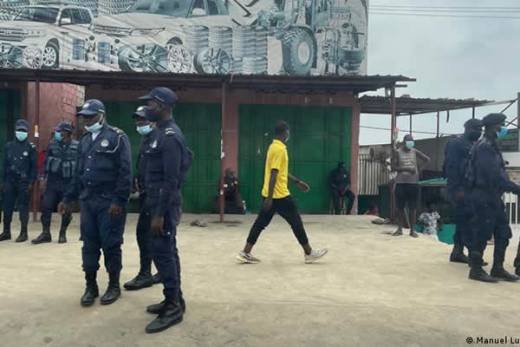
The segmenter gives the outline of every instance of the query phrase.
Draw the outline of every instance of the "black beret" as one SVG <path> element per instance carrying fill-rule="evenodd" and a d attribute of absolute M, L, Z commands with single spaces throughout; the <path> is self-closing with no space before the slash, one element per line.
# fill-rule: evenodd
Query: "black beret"
<path fill-rule="evenodd" d="M 507 118 L 504 114 L 498 113 L 492 113 L 487 115 L 482 119 L 482 122 L 485 127 L 486 126 L 498 125 L 503 123 L 506 119 Z"/>
<path fill-rule="evenodd" d="M 470 119 L 465 122 L 464 125 L 465 128 L 474 128 L 481 127 L 483 126 L 483 122 L 479 119 L 473 118 L 475 119 Z"/>

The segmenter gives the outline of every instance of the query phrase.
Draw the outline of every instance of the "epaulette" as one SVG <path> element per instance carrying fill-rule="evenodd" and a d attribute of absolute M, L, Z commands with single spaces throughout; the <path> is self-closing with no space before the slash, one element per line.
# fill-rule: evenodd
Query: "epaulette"
<path fill-rule="evenodd" d="M 113 131 L 117 133 L 118 135 L 122 135 L 124 134 L 123 130 L 120 129 L 114 126 L 109 126 L 108 128 Z"/>
<path fill-rule="evenodd" d="M 36 148 L 35 144 L 34 144 L 31 142 L 29 142 L 30 146 L 34 149 Z"/>
<path fill-rule="evenodd" d="M 176 133 L 174 129 L 172 128 L 166 128 L 165 131 L 165 135 L 169 135 L 167 136 L 174 135 Z"/>

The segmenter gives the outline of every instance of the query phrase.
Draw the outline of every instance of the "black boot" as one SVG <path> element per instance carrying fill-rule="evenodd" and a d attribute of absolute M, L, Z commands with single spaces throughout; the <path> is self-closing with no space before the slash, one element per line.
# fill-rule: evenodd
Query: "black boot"
<path fill-rule="evenodd" d="M 21 231 L 19 235 L 15 241 L 15 242 L 19 243 L 27 241 L 28 238 L 27 225 L 28 224 L 22 223 Z"/>
<path fill-rule="evenodd" d="M 42 232 L 37 238 L 32 240 L 32 244 L 36 244 L 47 243 L 52 241 L 52 239 L 50 231 L 50 226 L 43 226 L 43 230 Z"/>
<path fill-rule="evenodd" d="M 96 280 L 96 272 L 92 272 L 94 273 L 85 273 L 86 284 L 86 288 L 84 293 L 80 300 L 81 306 L 86 307 L 93 305 L 93 304 L 95 300 L 99 295 L 99 291 L 98 286 Z"/>
<path fill-rule="evenodd" d="M 66 243 L 67 241 L 66 236 L 66 232 L 69 225 L 72 219 L 72 216 L 68 216 L 64 215 L 62 218 L 59 234 L 59 238 L 58 243 Z"/>
<path fill-rule="evenodd" d="M 143 271 L 141 270 L 137 275 L 136 277 L 129 281 L 124 284 L 124 288 L 127 290 L 137 290 L 145 288 L 150 287 L 154 284 L 153 278 L 150 272 L 151 271 Z"/>
<path fill-rule="evenodd" d="M 163 300 L 163 301 L 157 304 L 154 304 L 147 307 L 147 312 L 153 314 L 160 314 L 164 308 L 165 304 L 166 304 L 166 300 Z M 181 295 L 179 302 L 179 303 L 183 313 L 183 315 L 186 311 L 186 305 L 185 301 Z"/>
<path fill-rule="evenodd" d="M 463 248 L 458 246 L 454 246 L 454 247 L 451 254 L 450 255 L 450 262 L 463 263 L 468 263 L 469 261 L 468 257 L 464 254 L 463 249 Z"/>
<path fill-rule="evenodd" d="M 520 257 L 518 254 L 514 261 L 515 273 L 516 275 L 520 276 Z"/>
<path fill-rule="evenodd" d="M 478 266 L 473 266 L 470 271 L 469 275 L 469 279 L 475 280 L 478 281 L 490 283 L 494 283 L 498 282 L 498 280 L 488 274 L 487 273 L 482 267 Z"/>
<path fill-rule="evenodd" d="M 504 269 L 503 266 L 499 265 L 494 265 L 490 273 L 492 277 L 502 280 L 510 282 L 515 282 L 519 280 L 520 278 L 515 275 L 511 274 Z"/>
<path fill-rule="evenodd" d="M 170 327 L 181 322 L 183 318 L 183 312 L 181 306 L 177 303 L 172 300 L 166 299 L 163 307 L 157 318 L 156 318 L 146 326 L 145 333 L 156 333 L 165 330 Z"/>
<path fill-rule="evenodd" d="M 109 273 L 109 284 L 107 289 L 103 296 L 101 297 L 100 302 L 103 305 L 108 305 L 114 303 L 120 297 L 121 293 L 119 282 L 119 272 L 115 273 Z"/>
<path fill-rule="evenodd" d="M 161 279 L 159 273 L 157 273 L 152 276 L 153 278 L 153 284 L 157 284 L 161 283 Z"/>
<path fill-rule="evenodd" d="M 10 240 L 11 238 L 11 236 L 10 225 L 4 224 L 4 229 L 2 234 L 0 234 L 0 241 Z"/>

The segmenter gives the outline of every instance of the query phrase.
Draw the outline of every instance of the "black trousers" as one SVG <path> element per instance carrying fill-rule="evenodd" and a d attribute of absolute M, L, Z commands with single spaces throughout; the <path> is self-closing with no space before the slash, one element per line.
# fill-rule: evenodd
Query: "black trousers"
<path fill-rule="evenodd" d="M 7 180 L 4 183 L 3 197 L 4 225 L 7 229 L 10 227 L 15 206 L 17 205 L 19 213 L 19 218 L 23 228 L 27 226 L 29 220 L 29 216 L 30 194 L 28 190 L 29 184 L 27 181 L 15 180 Z"/>
<path fill-rule="evenodd" d="M 341 200 L 346 198 L 348 199 L 347 210 L 347 214 L 351 214 L 355 199 L 355 194 L 349 189 L 347 189 L 344 194 L 337 190 L 333 190 L 332 192 L 332 196 L 334 209 L 334 213 L 336 214 L 340 214 L 341 212 Z"/>
<path fill-rule="evenodd" d="M 149 212 L 144 208 L 145 198 L 143 195 L 140 199 L 140 211 L 136 228 L 136 237 L 138 245 L 140 257 L 140 273 L 150 273 L 151 271 L 152 256 L 151 251 L 152 236 L 150 230 L 151 220 L 151 216 Z"/>
<path fill-rule="evenodd" d="M 270 223 L 275 213 L 277 213 L 289 223 L 296 238 L 301 245 L 307 245 L 309 242 L 300 216 L 298 212 L 297 207 L 292 197 L 289 196 L 281 199 L 273 199 L 273 203 L 271 209 L 267 210 L 262 209 L 259 213 L 251 229 L 246 243 L 255 244 L 260 234 Z"/>
<path fill-rule="evenodd" d="M 43 197 L 41 207 L 41 222 L 43 227 L 50 227 L 52 218 L 52 213 L 57 207 L 59 203 L 63 200 L 64 190 L 66 186 L 65 183 L 63 186 L 59 187 L 54 184 L 46 187 Z M 66 229 L 70 223 L 72 219 L 72 215 L 70 213 L 62 215 L 62 227 Z"/>

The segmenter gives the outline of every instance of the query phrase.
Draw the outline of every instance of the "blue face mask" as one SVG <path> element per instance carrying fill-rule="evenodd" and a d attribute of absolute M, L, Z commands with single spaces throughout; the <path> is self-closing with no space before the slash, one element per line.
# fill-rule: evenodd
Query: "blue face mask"
<path fill-rule="evenodd" d="M 22 142 L 26 140 L 28 136 L 28 133 L 24 131 L 17 131 L 16 130 L 15 135 L 18 141 Z"/>
<path fill-rule="evenodd" d="M 504 126 L 502 126 L 500 130 L 500 131 L 497 132 L 497 138 L 503 138 L 508 135 L 508 128 Z"/>
<path fill-rule="evenodd" d="M 61 132 L 56 131 L 55 133 L 54 131 L 54 137 L 55 141 L 60 142 L 62 141 L 63 137 Z"/>
<path fill-rule="evenodd" d="M 147 135 L 153 130 L 151 125 L 149 124 L 142 126 L 137 126 L 137 128 L 136 129 L 139 134 L 143 136 Z"/>
<path fill-rule="evenodd" d="M 103 117 L 101 117 L 99 121 L 90 126 L 85 126 L 85 130 L 91 133 L 96 133 L 100 132 L 103 126 L 102 120 L 103 122 Z"/>
<path fill-rule="evenodd" d="M 405 144 L 408 149 L 410 149 L 414 148 L 415 143 L 413 142 L 415 141 L 406 141 Z"/>

